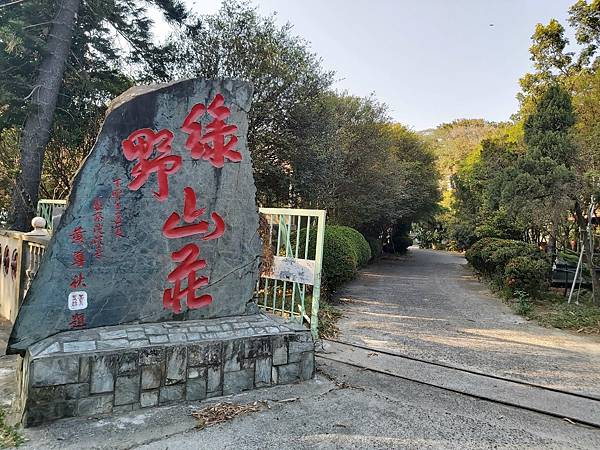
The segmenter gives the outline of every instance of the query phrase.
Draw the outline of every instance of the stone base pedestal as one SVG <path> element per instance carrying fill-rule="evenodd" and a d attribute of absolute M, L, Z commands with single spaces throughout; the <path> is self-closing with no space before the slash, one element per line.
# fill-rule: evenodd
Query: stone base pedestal
<path fill-rule="evenodd" d="M 299 325 L 287 324 L 275 317 L 259 314 L 207 320 L 125 325 L 61 333 L 43 340 L 28 349 L 18 374 L 20 395 L 18 400 L 23 426 L 30 426 L 65 417 L 90 416 L 127 411 L 236 393 L 246 390 L 278 384 L 285 384 L 312 378 L 315 370 L 313 341 L 309 331 Z"/>

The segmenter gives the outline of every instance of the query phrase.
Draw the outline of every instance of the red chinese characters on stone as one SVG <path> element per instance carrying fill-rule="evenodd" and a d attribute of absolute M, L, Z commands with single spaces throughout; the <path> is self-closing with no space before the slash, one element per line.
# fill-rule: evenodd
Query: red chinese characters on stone
<path fill-rule="evenodd" d="M 134 178 L 128 185 L 129 189 L 135 191 L 142 187 L 148 180 L 152 173 L 157 173 L 158 191 L 154 192 L 155 197 L 160 201 L 166 200 L 169 192 L 168 183 L 168 176 L 176 172 L 181 167 L 182 157 L 175 155 L 171 155 L 171 146 L 173 138 L 173 133 L 169 130 L 165 129 L 155 132 L 151 129 L 147 128 L 143 128 L 132 133 L 122 144 L 123 151 L 127 160 L 132 161 L 136 160 L 140 161 L 132 168 L 131 174 Z M 159 153 L 155 158 L 151 159 L 155 149 Z"/>
<path fill-rule="evenodd" d="M 209 221 L 201 220 L 195 224 L 194 222 L 205 213 L 206 208 L 196 209 L 196 195 L 194 191 L 190 186 L 184 189 L 184 205 L 183 220 L 186 225 L 181 224 L 181 216 L 178 212 L 173 212 L 164 223 L 162 231 L 164 236 L 168 238 L 178 238 L 207 233 L 210 227 Z M 225 223 L 218 213 L 212 212 L 211 217 L 214 228 L 211 232 L 201 238 L 204 240 L 211 240 L 216 239 L 223 235 L 225 228 Z"/>
<path fill-rule="evenodd" d="M 82 245 L 84 244 L 84 238 L 83 233 L 84 235 L 83 228 L 80 226 L 76 226 L 70 234 L 71 238 L 71 241 L 73 244 Z"/>
<path fill-rule="evenodd" d="M 86 261 L 84 250 L 84 230 L 82 226 L 77 226 L 70 232 L 71 243 L 74 244 L 74 248 L 72 252 L 72 265 L 80 269 L 83 269 Z M 77 329 L 86 327 L 85 315 L 81 313 L 73 314 L 68 324 L 71 329 Z M 69 288 L 75 289 L 86 286 L 85 280 L 83 272 L 80 271 L 73 275 L 69 284 Z M 78 302 L 75 306 L 73 303 L 72 295 L 69 295 L 70 309 L 80 306 Z"/>
<path fill-rule="evenodd" d="M 85 263 L 85 255 L 83 251 L 81 250 L 75 250 L 77 251 L 73 251 L 73 265 L 80 268 L 83 268 Z"/>
<path fill-rule="evenodd" d="M 193 159 L 202 159 L 208 161 L 216 168 L 222 168 L 226 159 L 233 162 L 238 162 L 242 160 L 242 155 L 234 149 L 238 139 L 233 133 L 237 130 L 237 126 L 226 124 L 225 120 L 230 116 L 230 109 L 224 105 L 224 98 L 221 94 L 217 94 L 214 99 L 207 108 L 204 104 L 196 104 L 186 118 L 182 126 L 182 130 L 189 135 L 186 141 L 185 146 L 190 152 Z M 202 126 L 199 121 L 206 113 L 214 119 L 206 126 L 206 133 L 202 135 Z"/>
<path fill-rule="evenodd" d="M 238 139 L 235 135 L 238 129 L 237 125 L 227 123 L 227 119 L 231 116 L 231 111 L 224 103 L 224 96 L 218 93 L 209 105 L 197 104 L 193 107 L 183 122 L 181 130 L 188 135 L 184 145 L 193 159 L 208 161 L 214 168 L 222 168 L 226 161 L 237 162 L 242 161 L 242 154 L 235 149 Z M 130 161 L 138 161 L 131 170 L 132 180 L 128 185 L 129 190 L 139 190 L 156 172 L 158 188 L 154 195 L 160 201 L 165 201 L 169 194 L 169 176 L 178 171 L 182 164 L 182 157 L 171 154 L 174 135 L 169 129 L 163 129 L 157 132 L 147 127 L 133 132 L 122 144 L 124 156 Z M 213 298 L 207 294 L 197 296 L 197 290 L 208 285 L 209 280 L 207 276 L 198 275 L 198 271 L 206 268 L 206 260 L 201 258 L 199 244 L 189 243 L 171 254 L 172 261 L 176 263 L 175 269 L 170 272 L 167 278 L 174 287 L 163 290 L 163 306 L 177 313 L 181 312 L 181 302 L 185 299 L 188 308 L 193 309 L 209 305 Z M 208 215 L 205 208 L 197 208 L 196 194 L 191 187 L 185 187 L 184 192 L 184 200 L 183 213 L 173 211 L 163 225 L 162 230 L 164 236 L 169 239 L 197 236 L 202 242 L 220 238 L 225 233 L 225 222 L 218 212 L 212 212 Z M 122 236 L 122 221 L 120 201 L 120 180 L 115 180 L 112 196 L 115 202 L 115 220 L 113 225 L 115 236 Z"/>
<path fill-rule="evenodd" d="M 79 272 L 78 274 L 74 275 L 70 283 L 70 288 L 75 289 L 79 288 L 80 287 L 86 287 L 85 280 L 83 273 Z"/>
<path fill-rule="evenodd" d="M 77 329 L 86 327 L 86 322 L 85 315 L 82 313 L 75 313 L 71 316 L 71 320 L 69 322 L 69 327 L 73 329 Z"/>
<path fill-rule="evenodd" d="M 209 305 L 212 301 L 212 297 L 207 294 L 196 296 L 196 290 L 207 285 L 209 281 L 208 277 L 204 276 L 197 277 L 196 271 L 206 268 L 206 260 L 199 258 L 200 250 L 196 244 L 188 244 L 178 251 L 172 253 L 172 261 L 180 263 L 168 276 L 168 281 L 174 284 L 174 288 L 165 290 L 163 294 L 163 304 L 166 309 L 171 309 L 176 313 L 181 313 L 181 299 L 186 298 L 188 308 L 194 309 Z M 187 285 L 183 290 L 181 287 L 181 281 L 187 278 Z"/>
<path fill-rule="evenodd" d="M 76 226 L 70 234 L 71 242 L 80 248 L 84 245 L 84 229 L 80 226 Z M 80 249 L 72 252 L 72 264 L 77 267 L 83 268 L 85 261 L 85 253 Z"/>
<path fill-rule="evenodd" d="M 207 294 L 196 296 L 196 290 L 208 285 L 209 279 L 205 276 L 197 276 L 196 271 L 206 268 L 206 260 L 199 258 L 200 250 L 197 244 L 189 243 L 178 251 L 172 253 L 172 261 L 179 264 L 168 276 L 168 281 L 174 284 L 174 288 L 166 289 L 163 294 L 163 304 L 166 309 L 171 309 L 176 313 L 181 312 L 181 299 L 186 298 L 188 308 L 193 309 L 209 305 L 212 301 L 212 297 Z M 184 200 L 183 223 L 181 214 L 173 212 L 163 225 L 163 235 L 169 239 L 187 237 L 194 235 L 204 235 L 200 238 L 205 241 L 216 239 L 222 236 L 225 230 L 225 224 L 219 213 L 211 212 L 212 225 L 206 220 L 196 221 L 205 213 L 206 208 L 196 209 L 196 195 L 192 187 L 185 187 L 184 192 Z M 181 282 L 187 278 L 186 289 L 181 289 Z"/>

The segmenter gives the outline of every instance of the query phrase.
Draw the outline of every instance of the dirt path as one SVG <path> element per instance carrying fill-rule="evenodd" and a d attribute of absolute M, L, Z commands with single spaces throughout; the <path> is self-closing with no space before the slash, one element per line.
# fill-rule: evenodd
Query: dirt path
<path fill-rule="evenodd" d="M 484 372 L 600 397 L 600 339 L 537 326 L 516 315 L 473 276 L 462 255 L 413 248 L 402 258 L 384 259 L 363 270 L 358 278 L 338 293 L 344 316 L 340 323 L 340 340 L 392 351 L 432 361 L 442 362 Z"/>

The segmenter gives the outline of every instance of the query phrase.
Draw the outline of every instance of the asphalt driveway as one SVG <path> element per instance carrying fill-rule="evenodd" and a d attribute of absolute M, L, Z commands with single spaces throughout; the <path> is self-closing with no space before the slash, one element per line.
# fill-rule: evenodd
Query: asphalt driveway
<path fill-rule="evenodd" d="M 406 256 L 381 260 L 361 271 L 360 276 L 338 293 L 344 317 L 340 322 L 341 340 L 395 352 L 432 361 L 441 362 L 496 375 L 532 382 L 570 391 L 584 393 L 600 397 L 600 338 L 540 327 L 513 313 L 510 308 L 492 295 L 486 286 L 478 281 L 461 254 L 420 249 L 412 247 Z"/>

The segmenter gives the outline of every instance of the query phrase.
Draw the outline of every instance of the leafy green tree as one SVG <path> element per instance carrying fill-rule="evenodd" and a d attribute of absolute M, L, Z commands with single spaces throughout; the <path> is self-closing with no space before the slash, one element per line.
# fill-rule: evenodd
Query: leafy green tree
<path fill-rule="evenodd" d="M 391 123 L 387 115 L 386 106 L 371 98 L 361 98 L 345 95 L 329 94 L 325 100 L 325 113 L 321 122 L 327 132 L 312 146 L 303 147 L 295 166 L 294 189 L 303 205 L 328 209 L 330 220 L 359 229 L 366 236 L 378 238 L 397 223 L 417 220 L 431 213 L 438 198 L 438 178 L 433 156 L 420 136 L 400 125 Z"/>
<path fill-rule="evenodd" d="M 40 61 L 35 83 L 29 97 L 31 97 L 30 108 L 23 127 L 21 143 L 20 170 L 17 174 L 13 191 L 11 214 L 12 227 L 19 230 L 26 230 L 30 219 L 35 212 L 41 176 L 45 148 L 50 138 L 52 123 L 65 68 L 69 53 L 77 14 L 80 7 L 80 0 L 66 0 L 58 9 L 55 17 L 51 22 L 43 56 Z"/>
<path fill-rule="evenodd" d="M 447 189 L 451 183 L 452 176 L 456 174 L 461 164 L 481 141 L 497 128 L 497 124 L 491 123 L 481 119 L 459 119 L 449 123 L 443 124 L 433 130 L 423 132 L 436 158 L 436 164 L 442 178 L 442 182 L 445 183 L 444 189 Z"/>
<path fill-rule="evenodd" d="M 254 87 L 252 107 L 249 114 L 249 128 L 248 141 L 253 157 L 255 179 L 261 203 L 272 205 L 287 205 L 294 201 L 290 194 L 294 157 L 309 142 L 313 142 L 321 131 L 318 126 L 319 108 L 323 107 L 321 97 L 331 85 L 332 74 L 322 69 L 320 61 L 309 49 L 305 41 L 291 33 L 291 25 L 278 26 L 273 16 L 261 17 L 254 6 L 242 1 L 223 2 L 216 15 L 190 19 L 188 26 L 177 31 L 168 39 L 162 53 L 171 55 L 165 71 L 154 75 L 165 80 L 184 77 L 235 78 L 250 81 Z"/>
<path fill-rule="evenodd" d="M 393 190 L 392 202 L 388 207 L 391 213 L 388 217 L 384 217 L 387 226 L 383 228 L 383 232 L 392 227 L 390 234 L 406 237 L 411 228 L 411 224 L 432 217 L 438 209 L 437 204 L 440 199 L 440 176 L 436 166 L 435 157 L 428 143 L 417 134 L 400 125 L 396 124 L 390 128 L 392 143 L 390 150 L 392 159 L 389 165 L 392 172 L 390 178 L 392 182 L 391 186 Z"/>
<path fill-rule="evenodd" d="M 108 100 L 130 85 L 130 76 L 124 76 L 125 65 L 133 75 L 148 72 L 145 67 L 157 50 L 152 42 L 150 29 L 152 24 L 146 13 L 146 5 L 153 4 L 159 7 L 170 20 L 181 21 L 185 18 L 185 10 L 179 0 L 155 0 L 136 3 L 122 0 L 68 0 L 61 2 L 50 0 L 31 0 L 12 5 L 8 3 L 0 9 L 0 72 L 4 75 L 0 80 L 0 133 L 6 138 L 5 129 L 15 129 L 21 137 L 16 143 L 4 142 L 5 146 L 15 145 L 20 148 L 19 167 L 12 190 L 12 223 L 14 228 L 24 230 L 29 228 L 29 220 L 35 212 L 42 177 L 42 166 L 49 163 L 45 155 L 48 148 L 54 149 L 49 165 L 56 171 L 65 159 L 78 163 L 82 154 L 86 153 L 94 139 L 89 135 L 97 130 L 100 116 Z M 51 194 L 55 187 L 47 187 L 44 192 Z M 54 176 L 45 181 L 56 181 L 58 177 Z M 72 165 L 65 169 L 72 174 Z M 63 178 L 59 183 L 66 184 Z"/>
<path fill-rule="evenodd" d="M 593 58 L 598 48 L 600 41 L 600 2 L 596 0 L 590 2 L 583 0 L 579 0 L 569 9 L 569 22 L 575 29 L 575 36 L 578 43 L 582 48 L 576 63 L 579 68 L 585 67 L 592 63 L 596 66 L 596 62 Z"/>
<path fill-rule="evenodd" d="M 501 193 L 499 205 L 514 216 L 525 220 L 528 224 L 542 228 L 549 228 L 549 245 L 551 254 L 555 254 L 557 236 L 560 225 L 566 218 L 569 207 L 572 203 L 574 184 L 574 174 L 571 167 L 574 162 L 575 150 L 571 135 L 571 128 L 575 120 L 569 93 L 554 83 L 543 93 L 533 113 L 527 117 L 524 123 L 524 142 L 526 151 L 496 177 L 495 188 Z"/>
<path fill-rule="evenodd" d="M 471 151 L 471 153 L 463 162 L 459 170 L 452 180 L 454 200 L 452 204 L 453 215 L 447 220 L 449 238 L 457 243 L 456 248 L 464 250 L 477 240 L 484 237 L 519 238 L 525 237 L 528 226 L 524 224 L 525 220 L 503 203 L 503 191 L 512 180 L 510 171 L 524 151 L 520 142 L 522 138 L 520 124 L 499 126 L 499 127 Z"/>
<path fill-rule="evenodd" d="M 549 158 L 557 163 L 570 167 L 574 160 L 575 150 L 570 131 L 575 122 L 575 118 L 569 93 L 558 85 L 554 84 L 545 91 L 538 104 L 535 112 L 526 119 L 524 125 L 524 142 L 528 149 L 528 155 L 534 159 Z"/>

